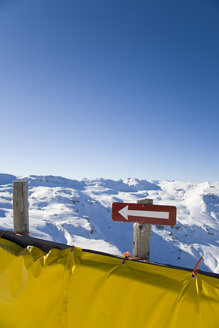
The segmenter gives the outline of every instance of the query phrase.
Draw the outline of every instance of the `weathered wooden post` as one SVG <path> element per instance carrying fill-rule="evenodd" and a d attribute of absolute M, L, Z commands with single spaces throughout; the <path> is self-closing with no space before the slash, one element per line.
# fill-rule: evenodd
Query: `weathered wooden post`
<path fill-rule="evenodd" d="M 147 224 L 137 223 L 137 222 L 133 224 L 133 257 L 138 257 L 144 259 L 149 259 L 150 255 L 150 242 L 151 228 L 151 224 Z M 151 199 L 143 199 L 136 202 L 139 204 L 153 204 L 153 200 Z"/>
<path fill-rule="evenodd" d="M 14 231 L 17 233 L 29 233 L 29 222 L 28 201 L 28 181 L 14 181 L 13 184 L 13 217 Z"/>

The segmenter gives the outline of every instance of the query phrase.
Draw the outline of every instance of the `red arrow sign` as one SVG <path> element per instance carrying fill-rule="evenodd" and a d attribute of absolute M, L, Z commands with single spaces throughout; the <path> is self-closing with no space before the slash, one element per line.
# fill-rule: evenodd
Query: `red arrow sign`
<path fill-rule="evenodd" d="M 161 225 L 176 225 L 176 207 L 174 206 L 154 205 L 150 204 L 122 203 L 112 203 L 112 219 L 115 221 L 134 222 L 154 224 Z"/>

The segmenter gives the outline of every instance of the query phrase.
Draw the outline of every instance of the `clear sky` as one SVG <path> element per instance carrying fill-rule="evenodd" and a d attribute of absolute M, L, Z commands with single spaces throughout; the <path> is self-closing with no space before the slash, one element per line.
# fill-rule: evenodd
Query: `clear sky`
<path fill-rule="evenodd" d="M 59 175 L 75 179 L 100 177 L 116 179 L 130 177 L 157 179 L 172 179 L 196 182 L 219 180 L 219 2 L 215 0 L 152 0 L 0 0 L 0 172 L 18 175 L 41 174 Z"/>

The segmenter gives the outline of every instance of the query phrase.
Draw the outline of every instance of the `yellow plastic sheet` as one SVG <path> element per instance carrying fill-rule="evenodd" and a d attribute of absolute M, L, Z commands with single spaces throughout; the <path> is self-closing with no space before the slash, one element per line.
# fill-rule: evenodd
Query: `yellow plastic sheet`
<path fill-rule="evenodd" d="M 0 239 L 0 328 L 87 328 L 91 327 L 100 328 L 131 328 L 135 327 L 144 328 L 186 328 L 193 327 L 214 328 L 219 327 L 219 279 L 199 274 L 196 279 L 191 277 L 191 273 L 187 271 L 130 261 L 123 264 L 121 259 L 85 252 L 78 248 L 62 250 L 53 249 L 47 254 L 35 247 L 30 246 L 24 249 L 17 245 L 4 239 Z"/>

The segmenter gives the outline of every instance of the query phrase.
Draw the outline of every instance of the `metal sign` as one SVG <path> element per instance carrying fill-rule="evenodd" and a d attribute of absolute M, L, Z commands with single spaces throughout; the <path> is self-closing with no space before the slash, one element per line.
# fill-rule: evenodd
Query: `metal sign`
<path fill-rule="evenodd" d="M 150 204 L 122 203 L 112 203 L 112 220 L 116 221 L 133 222 L 146 223 L 150 224 L 163 225 L 176 225 L 176 206 L 154 205 Z"/>

